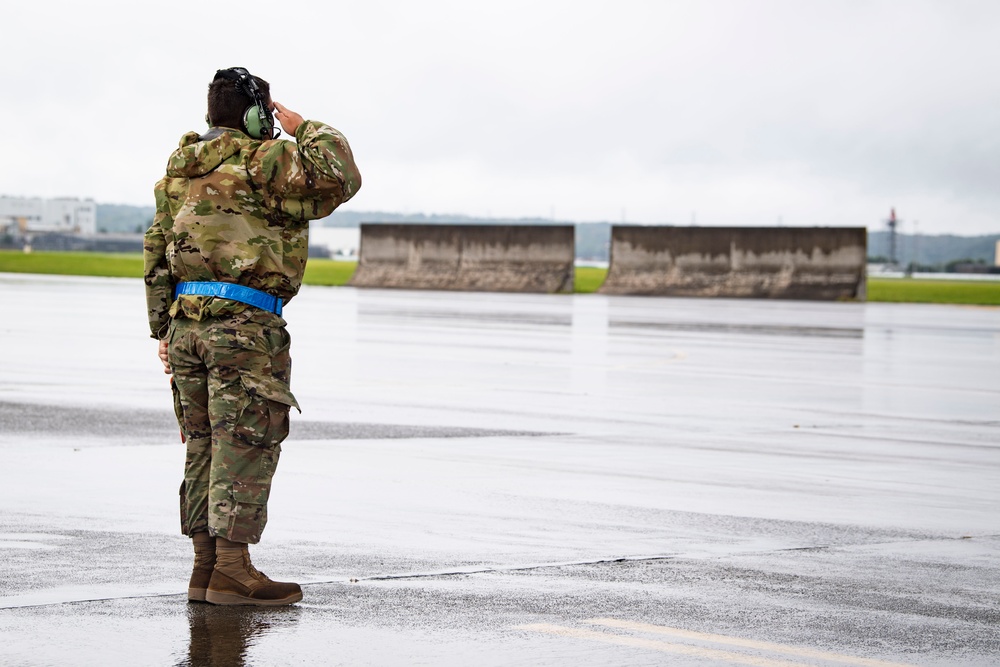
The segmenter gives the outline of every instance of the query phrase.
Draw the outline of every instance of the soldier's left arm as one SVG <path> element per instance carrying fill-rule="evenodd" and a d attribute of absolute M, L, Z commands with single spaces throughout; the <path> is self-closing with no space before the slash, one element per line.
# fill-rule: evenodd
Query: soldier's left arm
<path fill-rule="evenodd" d="M 341 204 L 353 197 L 361 186 L 361 176 L 346 138 L 338 131 L 323 123 L 308 120 L 301 123 L 296 132 L 297 144 L 289 141 L 273 141 L 262 144 L 250 166 L 250 176 L 262 190 L 270 208 L 280 210 L 290 221 L 301 222 L 326 217 Z"/>
<path fill-rule="evenodd" d="M 152 338 L 160 339 L 169 320 L 168 312 L 173 298 L 174 281 L 171 276 L 166 253 L 166 243 L 164 227 L 171 225 L 172 219 L 165 190 L 165 184 L 163 180 L 155 186 L 156 210 L 153 222 L 144 237 L 144 278 L 149 324 Z"/>

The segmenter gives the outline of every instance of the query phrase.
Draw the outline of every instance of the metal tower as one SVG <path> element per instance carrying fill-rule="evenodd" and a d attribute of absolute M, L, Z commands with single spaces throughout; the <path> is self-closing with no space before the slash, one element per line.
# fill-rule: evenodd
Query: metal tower
<path fill-rule="evenodd" d="M 894 268 L 898 268 L 897 247 L 897 227 L 900 222 L 897 219 L 894 207 L 890 211 L 890 218 L 886 221 L 889 231 L 889 263 Z"/>

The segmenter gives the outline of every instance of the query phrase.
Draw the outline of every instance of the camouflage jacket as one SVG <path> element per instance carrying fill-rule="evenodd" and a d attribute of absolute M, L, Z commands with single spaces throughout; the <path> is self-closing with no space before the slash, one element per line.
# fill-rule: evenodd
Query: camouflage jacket
<path fill-rule="evenodd" d="M 236 130 L 219 128 L 203 138 L 193 131 L 185 134 L 169 160 L 165 177 L 155 185 L 156 214 L 144 240 L 144 275 L 150 331 L 155 339 L 163 336 L 170 317 L 181 316 L 196 319 L 242 312 L 251 306 L 217 297 L 185 295 L 173 300 L 174 285 L 183 281 L 216 281 L 237 283 L 270 293 L 288 301 L 299 291 L 308 255 L 308 221 L 327 216 L 356 193 L 362 181 L 346 139 L 337 130 L 316 121 L 304 121 L 297 130 L 295 142 L 284 140 L 257 141 Z"/>

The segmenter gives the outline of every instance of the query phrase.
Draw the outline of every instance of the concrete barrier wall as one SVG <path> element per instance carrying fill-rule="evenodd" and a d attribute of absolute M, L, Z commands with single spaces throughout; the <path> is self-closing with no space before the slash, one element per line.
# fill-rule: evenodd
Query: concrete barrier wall
<path fill-rule="evenodd" d="M 826 300 L 866 299 L 867 232 L 865 228 L 831 228 L 659 227 L 614 226 L 612 230 L 611 260 L 607 279 L 599 292 L 609 294 Z"/>
<path fill-rule="evenodd" d="M 349 284 L 359 287 L 546 293 L 573 291 L 574 271 L 574 226 L 567 226 L 362 224 L 358 267 Z"/>

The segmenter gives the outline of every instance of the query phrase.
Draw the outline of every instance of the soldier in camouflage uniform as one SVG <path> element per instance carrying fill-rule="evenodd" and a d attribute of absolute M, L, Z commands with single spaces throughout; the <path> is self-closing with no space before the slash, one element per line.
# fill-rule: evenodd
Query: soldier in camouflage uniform
<path fill-rule="evenodd" d="M 194 539 L 195 561 L 188 598 L 220 604 L 286 605 L 302 599 L 299 585 L 271 581 L 251 565 L 246 545 L 259 542 L 267 517 L 267 503 L 272 479 L 288 429 L 289 409 L 298 405 L 290 390 L 290 341 L 280 309 L 299 291 L 308 255 L 308 221 L 326 216 L 356 193 L 362 182 L 346 138 L 330 126 L 303 118 L 270 99 L 268 82 L 253 76 L 253 97 L 248 94 L 246 76 L 234 86 L 234 74 L 250 74 L 238 68 L 220 71 L 209 87 L 209 133 L 187 132 L 168 161 L 166 176 L 155 185 L 156 215 L 145 237 L 145 280 L 150 330 L 159 343 L 165 372 L 171 373 L 175 407 L 187 451 L 180 503 L 182 532 Z M 261 139 L 253 139 L 247 118 L 256 96 L 298 142 L 271 139 L 266 125 Z M 251 306 L 239 294 L 220 296 L 218 283 L 229 283 L 267 302 Z M 184 284 L 207 286 L 211 293 L 183 293 Z"/>

